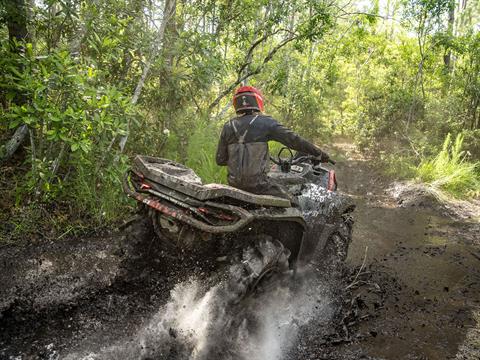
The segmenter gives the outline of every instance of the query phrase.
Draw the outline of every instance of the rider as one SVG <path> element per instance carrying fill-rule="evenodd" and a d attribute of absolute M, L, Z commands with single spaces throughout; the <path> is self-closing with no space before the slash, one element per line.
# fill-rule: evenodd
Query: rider
<path fill-rule="evenodd" d="M 280 124 L 273 118 L 263 114 L 263 97 L 259 90 L 250 86 L 243 86 L 236 90 L 233 99 L 233 104 L 238 116 L 232 119 L 224 125 L 217 150 L 216 159 L 217 164 L 221 166 L 228 166 L 228 183 L 232 186 L 250 192 L 258 194 L 264 194 L 290 198 L 282 186 L 267 177 L 269 158 L 268 141 L 272 140 L 277 141 L 294 150 L 315 156 L 320 162 L 328 162 L 329 158 L 328 154 L 324 152 L 289 129 Z"/>

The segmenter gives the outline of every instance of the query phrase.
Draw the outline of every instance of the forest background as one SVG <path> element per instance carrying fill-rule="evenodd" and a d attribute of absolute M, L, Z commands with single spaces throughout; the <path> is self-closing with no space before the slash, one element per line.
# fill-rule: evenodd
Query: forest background
<path fill-rule="evenodd" d="M 215 166 L 214 155 L 220 128 L 233 114 L 231 96 L 235 88 L 246 83 L 260 88 L 265 96 L 267 113 L 319 145 L 328 143 L 333 135 L 348 136 L 395 177 L 415 179 L 452 196 L 466 198 L 480 196 L 480 2 L 470 0 L 383 0 L 379 1 L 309 0 L 224 0 L 220 1 L 172 0 L 0 0 L 0 241 L 13 241 L 27 234 L 56 237 L 113 226 L 123 220 L 133 206 L 121 191 L 121 178 L 133 155 L 138 153 L 174 159 L 191 167 L 207 182 L 224 182 L 225 170 Z"/>

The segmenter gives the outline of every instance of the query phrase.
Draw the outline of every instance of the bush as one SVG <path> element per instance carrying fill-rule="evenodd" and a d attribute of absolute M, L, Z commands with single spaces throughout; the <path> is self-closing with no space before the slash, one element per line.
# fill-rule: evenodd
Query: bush
<path fill-rule="evenodd" d="M 443 147 L 436 157 L 422 161 L 417 168 L 417 177 L 422 181 L 429 184 L 436 189 L 441 189 L 457 197 L 476 196 L 480 195 L 480 162 L 473 163 L 467 161 L 465 153 L 462 149 L 464 139 L 462 134 L 457 135 L 454 143 L 452 144 L 451 134 L 448 134 L 444 142 Z"/>
<path fill-rule="evenodd" d="M 82 218 L 86 218 L 90 220 L 90 224 L 94 226 L 100 226 L 114 223 L 128 213 L 128 205 L 134 203 L 124 193 L 122 189 L 122 181 L 123 175 L 129 166 L 128 160 L 126 156 L 121 156 L 116 162 L 112 159 L 108 165 L 99 168 L 96 163 L 91 163 L 87 166 L 79 167 L 75 178 L 72 182 L 70 192 L 71 198 L 66 197 L 67 194 L 64 191 L 63 202 L 75 202 L 74 206 Z"/>

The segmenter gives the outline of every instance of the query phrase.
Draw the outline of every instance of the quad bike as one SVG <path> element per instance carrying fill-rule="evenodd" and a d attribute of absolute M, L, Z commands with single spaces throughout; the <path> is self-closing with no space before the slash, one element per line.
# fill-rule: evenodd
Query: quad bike
<path fill-rule="evenodd" d="M 125 175 L 123 186 L 126 193 L 140 203 L 151 219 L 155 232 L 163 246 L 169 250 L 198 254 L 207 252 L 214 255 L 220 262 L 227 263 L 231 279 L 228 290 L 241 296 L 255 288 L 264 277 L 280 272 L 294 272 L 311 261 L 328 263 L 329 252 L 344 261 L 351 238 L 352 220 L 351 216 L 354 206 L 348 197 L 335 192 L 337 184 L 334 171 L 315 163 L 314 157 L 300 154 L 294 157 L 290 149 L 282 148 L 274 162 L 268 176 L 286 188 L 299 201 L 294 207 L 289 199 L 265 195 L 256 195 L 226 185 L 214 184 L 203 184 L 201 180 L 191 169 L 170 160 L 145 156 L 136 156 L 132 167 Z M 285 150 L 291 155 L 286 159 L 281 156 Z"/>

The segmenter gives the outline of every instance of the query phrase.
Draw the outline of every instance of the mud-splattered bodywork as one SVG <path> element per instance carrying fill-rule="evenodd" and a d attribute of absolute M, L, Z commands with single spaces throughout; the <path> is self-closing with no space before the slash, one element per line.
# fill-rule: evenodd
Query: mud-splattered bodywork
<path fill-rule="evenodd" d="M 332 180 L 332 172 L 309 164 L 300 164 L 287 174 L 274 167 L 269 175 L 278 182 L 286 184 L 291 192 L 299 199 L 299 206 L 293 207 L 289 200 L 273 196 L 252 194 L 229 186 L 217 184 L 203 185 L 200 179 L 191 169 L 169 160 L 142 156 L 136 156 L 131 172 L 125 174 L 124 189 L 126 193 L 150 209 L 150 213 L 162 237 L 167 237 L 174 246 L 188 246 L 184 239 L 193 238 L 208 241 L 220 241 L 217 250 L 226 249 L 242 244 L 232 243 L 248 237 L 243 235 L 265 234 L 280 240 L 291 253 L 290 262 L 295 263 L 300 256 L 307 258 L 315 249 L 318 244 L 324 242 L 336 225 L 336 221 L 345 213 L 354 209 L 349 199 L 323 187 L 325 181 Z M 195 234 L 190 237 L 185 234 Z"/>

